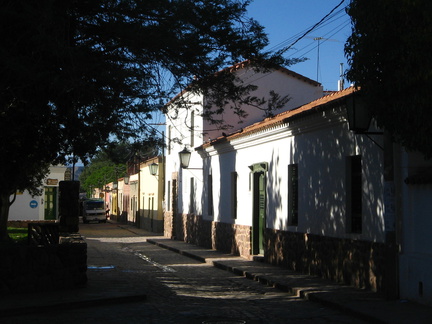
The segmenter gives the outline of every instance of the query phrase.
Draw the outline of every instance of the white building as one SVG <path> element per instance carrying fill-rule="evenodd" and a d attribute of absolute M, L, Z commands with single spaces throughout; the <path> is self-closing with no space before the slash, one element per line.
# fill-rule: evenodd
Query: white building
<path fill-rule="evenodd" d="M 432 244 L 432 216 L 428 206 L 432 196 L 432 162 L 393 143 L 384 143 L 385 136 L 376 134 L 356 134 L 349 130 L 347 119 L 347 104 L 355 92 L 352 87 L 318 99 L 313 91 L 309 93 L 313 98 L 265 120 L 254 114 L 243 125 L 237 125 L 227 134 L 211 129 L 199 115 L 206 98 L 196 95 L 190 98 L 194 104 L 178 112 L 177 118 L 167 109 L 167 132 L 165 236 L 251 258 L 262 258 L 271 263 L 353 285 L 387 293 L 388 297 L 412 300 L 432 306 L 432 253 L 429 248 Z M 192 153 L 189 168 L 181 168 L 178 153 L 185 147 Z M 285 90 L 278 88 L 281 94 L 289 93 L 295 99 L 296 93 L 290 91 L 290 81 L 287 73 Z M 392 169 L 390 182 L 384 175 L 390 159 Z M 277 80 L 277 85 L 285 84 L 277 73 L 266 80 Z M 311 88 L 305 84 L 304 88 L 298 87 L 307 93 Z M 224 120 L 232 120 L 228 112 Z M 185 91 L 181 96 L 192 96 Z M 264 82 L 267 90 L 273 88 Z"/>
<path fill-rule="evenodd" d="M 243 132 L 230 135 L 205 144 L 198 149 L 204 161 L 205 192 L 202 219 L 203 227 L 210 227 L 212 247 L 248 257 L 260 256 L 270 263 L 284 265 L 295 270 L 362 287 L 381 290 L 384 271 L 380 268 L 385 248 L 384 205 L 383 196 L 383 151 L 365 136 L 353 134 L 348 128 L 345 105 L 346 99 L 354 90 L 350 88 L 319 99 L 294 110 L 286 112 L 244 128 Z M 202 233 L 187 233 L 185 237 L 198 235 Z"/>
<path fill-rule="evenodd" d="M 167 154 L 168 198 L 172 207 L 165 235 L 250 258 L 259 257 L 270 263 L 286 266 L 291 269 L 374 290 L 382 290 L 385 280 L 383 267 L 386 251 L 386 238 L 384 218 L 384 206 L 383 149 L 365 135 L 356 135 L 349 130 L 346 113 L 347 98 L 355 91 L 352 87 L 332 94 L 248 126 L 244 126 L 242 130 L 204 143 L 193 152 L 189 169 L 179 169 L 177 152 L 171 158 L 176 168 L 168 171 L 168 166 L 170 159 Z M 382 136 L 376 136 L 375 142 L 382 142 Z"/>
<path fill-rule="evenodd" d="M 207 99 L 202 95 L 183 91 L 168 104 L 166 108 L 167 131 L 165 200 L 166 204 L 164 222 L 165 236 L 182 237 L 184 231 L 182 225 L 171 223 L 177 219 L 172 215 L 179 215 L 183 217 L 201 217 L 203 213 L 203 160 L 193 149 L 222 135 L 223 130 L 214 126 L 211 122 L 202 117 L 203 109 Z M 240 78 L 250 84 L 254 84 L 259 88 L 250 94 L 260 98 L 270 98 L 269 92 L 273 91 L 282 95 L 289 95 L 290 101 L 275 113 L 292 109 L 296 107 L 321 97 L 323 93 L 322 86 L 318 83 L 289 70 L 283 68 L 266 73 L 256 73 L 246 65 L 238 65 L 233 73 L 237 73 Z M 230 109 L 226 109 L 221 117 L 224 125 L 232 125 L 228 132 L 234 132 L 263 119 L 263 112 L 253 107 L 243 107 L 248 114 L 247 118 L 240 123 L 238 117 Z M 185 148 L 192 152 L 189 168 L 185 169 L 180 168 L 179 152 Z M 176 104 L 181 99 L 185 104 L 179 110 Z"/>
<path fill-rule="evenodd" d="M 42 194 L 39 196 L 32 197 L 28 191 L 18 192 L 14 203 L 10 207 L 8 220 L 12 221 L 17 220 L 58 220 L 58 189 L 60 181 L 65 180 L 65 173 L 71 171 L 65 166 L 51 166 L 49 174 L 44 181 Z"/>

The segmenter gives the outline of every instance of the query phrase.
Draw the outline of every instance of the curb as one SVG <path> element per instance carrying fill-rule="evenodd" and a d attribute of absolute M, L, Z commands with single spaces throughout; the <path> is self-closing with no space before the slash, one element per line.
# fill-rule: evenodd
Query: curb
<path fill-rule="evenodd" d="M 168 250 L 188 257 L 194 259 L 203 263 L 207 263 L 206 258 L 198 256 L 194 254 L 169 246 L 159 242 L 156 242 L 150 239 L 147 239 L 148 244 L 149 243 Z M 216 262 L 212 262 L 213 264 Z"/>

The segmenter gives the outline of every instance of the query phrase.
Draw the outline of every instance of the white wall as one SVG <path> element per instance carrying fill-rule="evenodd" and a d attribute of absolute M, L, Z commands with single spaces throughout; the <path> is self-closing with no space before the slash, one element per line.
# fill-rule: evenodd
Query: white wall
<path fill-rule="evenodd" d="M 44 220 L 44 189 L 40 196 L 32 197 L 27 190 L 22 193 L 18 193 L 15 202 L 11 205 L 9 213 L 9 220 Z M 67 168 L 66 166 L 50 166 L 50 172 L 44 182 L 44 187 L 54 187 L 58 188 L 58 183 L 64 180 L 64 175 Z M 47 179 L 57 180 L 57 185 L 48 185 L 46 182 Z M 57 195 L 57 212 L 56 214 L 58 219 L 58 192 Z"/>
<path fill-rule="evenodd" d="M 259 87 L 256 91 L 251 92 L 251 96 L 268 99 L 271 89 L 283 97 L 287 95 L 292 99 L 282 108 L 273 112 L 275 114 L 295 108 L 315 100 L 323 96 L 323 91 L 322 86 L 317 84 L 313 81 L 308 82 L 308 79 L 291 73 L 289 70 L 277 70 L 267 73 L 255 72 L 251 69 L 245 68 L 236 72 L 240 78 L 244 80 L 245 84 L 251 84 Z M 265 116 L 263 111 L 255 107 L 250 106 L 246 106 L 242 108 L 247 111 L 248 115 L 246 119 L 239 123 L 239 117 L 230 109 L 225 109 L 224 113 L 220 116 L 216 116 L 216 119 L 222 119 L 225 126 L 227 124 L 233 126 L 231 129 L 223 131 L 227 133 L 233 132 L 253 123 L 263 120 Z M 214 139 L 221 136 L 222 131 L 214 128 L 217 128 L 206 121 L 204 121 L 205 140 L 209 138 Z"/>
<path fill-rule="evenodd" d="M 214 220 L 252 226 L 252 194 L 250 186 L 250 165 L 262 162 L 268 162 L 267 183 L 267 228 L 295 231 L 337 237 L 354 238 L 382 242 L 384 238 L 383 203 L 382 191 L 383 186 L 382 165 L 382 151 L 365 136 L 350 134 L 346 124 L 341 122 L 339 117 L 335 116 L 333 121 L 317 117 L 311 117 L 300 122 L 296 126 L 305 130 L 295 135 L 286 126 L 278 127 L 212 147 L 206 148 L 213 178 Z M 346 223 L 346 157 L 358 154 L 362 154 L 364 179 L 363 208 L 363 234 L 348 233 Z M 288 226 L 287 216 L 288 194 L 288 164 L 299 163 L 299 226 Z M 233 170 L 238 172 L 238 211 L 236 221 L 231 217 L 230 194 L 230 174 Z M 204 210 L 204 217 L 208 219 L 212 218 Z"/>
<path fill-rule="evenodd" d="M 43 211 L 43 207 L 41 208 L 43 196 L 32 197 L 27 190 L 23 193 L 18 193 L 15 202 L 11 205 L 9 213 L 9 220 L 38 220 L 43 219 L 43 214 L 41 219 L 40 217 L 40 211 Z M 29 204 L 34 201 L 36 201 L 37 207 L 33 208 Z M 34 203 L 31 204 L 34 206 Z"/>
<path fill-rule="evenodd" d="M 167 144 L 166 155 L 166 187 L 169 191 L 168 182 L 172 185 L 172 177 L 174 173 L 178 173 L 178 202 L 179 212 L 189 213 L 191 204 L 194 208 L 194 213 L 201 214 L 203 210 L 203 201 L 202 196 L 204 179 L 203 172 L 207 168 L 203 166 L 203 160 L 193 148 L 222 135 L 222 130 L 217 130 L 215 126 L 210 124 L 201 117 L 204 100 L 203 96 L 185 92 L 174 99 L 174 102 L 167 107 L 166 120 L 167 125 L 166 130 Z M 245 81 L 257 85 L 259 89 L 253 94 L 259 97 L 268 96 L 269 91 L 273 90 L 283 96 L 288 94 L 292 98 L 281 111 L 291 109 L 316 99 L 322 96 L 322 86 L 313 81 L 298 75 L 279 71 L 265 74 L 257 73 L 247 69 L 243 69 L 238 72 Z M 263 112 L 257 109 L 248 109 L 249 117 L 241 124 L 237 124 L 238 117 L 228 110 L 223 115 L 225 122 L 235 124 L 237 129 L 250 125 L 263 119 Z M 190 167 L 186 169 L 181 169 L 178 154 L 185 146 L 192 152 Z M 176 107 L 175 103 L 179 101 L 179 97 L 184 100 L 184 106 Z M 191 178 L 194 178 L 194 189 L 195 193 L 191 194 L 190 190 L 191 184 Z M 167 190 L 165 196 L 165 201 L 169 203 Z M 191 122 L 192 111 L 194 115 L 194 123 Z M 218 182 L 216 177 L 213 182 Z"/>
<path fill-rule="evenodd" d="M 202 96 L 194 95 L 187 93 L 185 95 L 185 101 L 194 103 L 177 109 L 172 105 L 166 115 L 167 126 L 166 135 L 167 140 L 166 143 L 167 147 L 165 151 L 166 157 L 166 183 L 172 184 L 172 177 L 173 173 L 179 173 L 178 184 L 179 191 L 178 213 L 189 213 L 190 197 L 193 197 L 192 205 L 196 206 L 195 213 L 201 213 L 202 171 L 202 160 L 194 148 L 202 144 L 203 140 L 202 130 L 203 120 L 201 116 L 203 99 Z M 192 152 L 189 169 L 180 169 L 179 152 L 185 148 L 185 147 Z M 191 195 L 190 190 L 190 183 L 192 176 L 195 180 L 195 193 Z M 168 200 L 168 187 L 166 184 L 165 199 L 166 203 L 170 203 Z M 194 114 L 194 123 L 191 122 L 192 111 Z"/>

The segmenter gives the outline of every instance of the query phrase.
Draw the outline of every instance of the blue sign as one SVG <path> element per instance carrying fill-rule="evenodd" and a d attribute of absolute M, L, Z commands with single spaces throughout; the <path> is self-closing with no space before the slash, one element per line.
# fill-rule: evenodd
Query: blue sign
<path fill-rule="evenodd" d="M 30 204 L 29 204 L 31 208 L 37 208 L 38 204 L 39 203 L 35 200 L 30 201 Z"/>

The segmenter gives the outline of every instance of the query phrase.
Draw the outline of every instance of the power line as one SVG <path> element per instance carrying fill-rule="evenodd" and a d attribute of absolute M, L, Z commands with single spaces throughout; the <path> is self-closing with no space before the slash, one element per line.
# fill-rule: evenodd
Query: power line
<path fill-rule="evenodd" d="M 287 46 L 281 50 L 281 52 L 285 52 L 292 48 L 293 46 L 307 35 L 314 30 L 324 22 L 330 17 L 333 18 L 332 14 L 346 1 L 344 0 L 343 0 L 336 6 L 326 15 L 318 22 L 304 32 L 300 32 L 299 34 L 295 35 L 289 39 L 278 44 L 270 49 L 272 51 L 283 46 L 283 45 L 295 37 L 298 37 L 288 46 Z M 337 15 L 341 13 L 344 9 L 343 7 L 342 9 L 338 11 L 335 15 Z M 299 35 L 300 33 L 300 36 L 296 36 Z"/>

